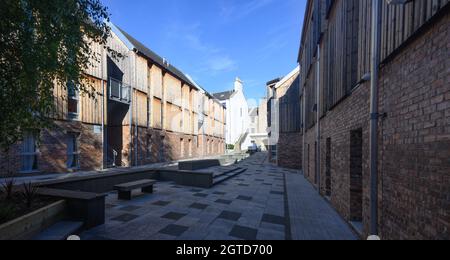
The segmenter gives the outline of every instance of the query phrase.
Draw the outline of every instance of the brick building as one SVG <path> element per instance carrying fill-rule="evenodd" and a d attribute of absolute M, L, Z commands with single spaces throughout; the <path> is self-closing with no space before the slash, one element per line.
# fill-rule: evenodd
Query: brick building
<path fill-rule="evenodd" d="M 378 217 L 376 221 L 381 239 L 450 239 L 450 211 L 448 207 L 450 190 L 450 59 L 450 22 L 449 1 L 425 1 L 415 0 L 402 5 L 389 5 L 383 0 L 381 15 L 381 63 L 379 79 L 379 88 L 378 175 Z M 371 0 L 309 0 L 307 6 L 299 56 L 302 99 L 304 110 L 304 127 L 303 132 L 304 144 L 303 167 L 305 176 L 312 182 L 346 220 L 350 222 L 364 237 L 369 234 L 370 212 L 370 155 L 369 151 L 370 119 L 370 84 L 365 75 L 370 72 Z"/>
<path fill-rule="evenodd" d="M 94 98 L 81 94 L 68 84 L 66 88 L 62 86 L 55 86 L 55 111 L 50 117 L 55 120 L 55 128 L 27 135 L 22 142 L 14 146 L 8 154 L 2 154 L 0 161 L 0 176 L 9 172 L 14 174 L 51 173 L 86 170 L 94 170 L 118 166 L 135 166 L 222 154 L 225 148 L 224 134 L 225 130 L 225 109 L 216 99 L 197 84 L 189 77 L 122 30 L 112 25 L 113 32 L 108 42 L 108 47 L 124 55 L 124 59 L 115 59 L 109 56 L 102 46 L 92 45 L 93 50 L 102 58 L 97 61 L 85 72 L 95 89 Z M 36 143 L 38 133 L 42 142 Z"/>

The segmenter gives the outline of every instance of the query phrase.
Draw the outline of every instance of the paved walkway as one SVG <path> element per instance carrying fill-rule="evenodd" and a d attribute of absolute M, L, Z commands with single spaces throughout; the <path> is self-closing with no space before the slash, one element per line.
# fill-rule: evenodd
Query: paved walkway
<path fill-rule="evenodd" d="M 297 240 L 355 240 L 357 238 L 351 230 L 348 225 L 328 203 L 318 193 L 310 183 L 301 175 L 286 174 L 286 181 L 288 202 L 292 239 Z"/>
<path fill-rule="evenodd" d="M 210 189 L 198 189 L 178 186 L 170 182 L 163 182 L 156 185 L 154 194 L 147 195 L 139 194 L 131 201 L 118 201 L 116 193 L 110 193 L 107 198 L 106 223 L 99 227 L 86 231 L 81 235 L 82 239 L 98 239 L 153 240 L 160 239 L 174 240 L 273 240 L 300 239 L 351 239 L 355 238 L 348 227 L 331 208 L 322 200 L 297 171 L 283 169 L 266 163 L 266 155 L 261 153 L 239 163 L 239 167 L 244 167 L 249 169 L 242 174 Z"/>

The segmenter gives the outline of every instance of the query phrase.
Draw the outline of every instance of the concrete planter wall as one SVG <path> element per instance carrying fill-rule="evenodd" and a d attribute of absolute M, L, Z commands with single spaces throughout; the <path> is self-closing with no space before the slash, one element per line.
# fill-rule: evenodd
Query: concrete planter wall
<path fill-rule="evenodd" d="M 66 203 L 63 199 L 50 205 L 35 211 L 26 215 L 13 220 L 0 226 L 0 240 L 24 240 L 32 238 L 35 235 L 39 233 L 53 224 L 59 221 L 64 217 L 66 210 Z"/>
<path fill-rule="evenodd" d="M 178 185 L 195 187 L 202 188 L 211 188 L 213 185 L 213 173 L 201 172 L 186 171 L 164 170 L 160 170 L 160 180 L 165 181 L 174 181 Z"/>

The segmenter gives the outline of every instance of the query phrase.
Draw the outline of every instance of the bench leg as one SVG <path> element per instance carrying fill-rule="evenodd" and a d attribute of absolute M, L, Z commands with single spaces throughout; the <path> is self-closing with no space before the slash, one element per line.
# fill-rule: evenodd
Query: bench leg
<path fill-rule="evenodd" d="M 153 185 L 151 186 L 142 188 L 142 193 L 147 193 L 152 194 L 153 192 Z"/>
<path fill-rule="evenodd" d="M 131 191 L 118 191 L 118 199 L 121 200 L 131 200 Z"/>

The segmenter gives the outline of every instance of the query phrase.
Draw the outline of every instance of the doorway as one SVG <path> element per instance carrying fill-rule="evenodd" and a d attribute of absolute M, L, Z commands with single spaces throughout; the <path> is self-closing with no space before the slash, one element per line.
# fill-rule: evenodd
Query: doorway
<path fill-rule="evenodd" d="M 331 138 L 327 138 L 326 143 L 326 155 L 325 161 L 326 159 L 325 172 L 326 176 L 325 185 L 325 189 L 326 195 L 327 197 L 331 197 L 332 189 L 331 184 L 332 186 L 331 171 Z"/>
<path fill-rule="evenodd" d="M 362 222 L 363 216 L 363 178 L 362 174 L 363 168 L 362 160 L 363 146 L 363 136 L 362 129 L 358 129 L 350 132 L 350 138 L 350 220 L 354 222 Z"/>

